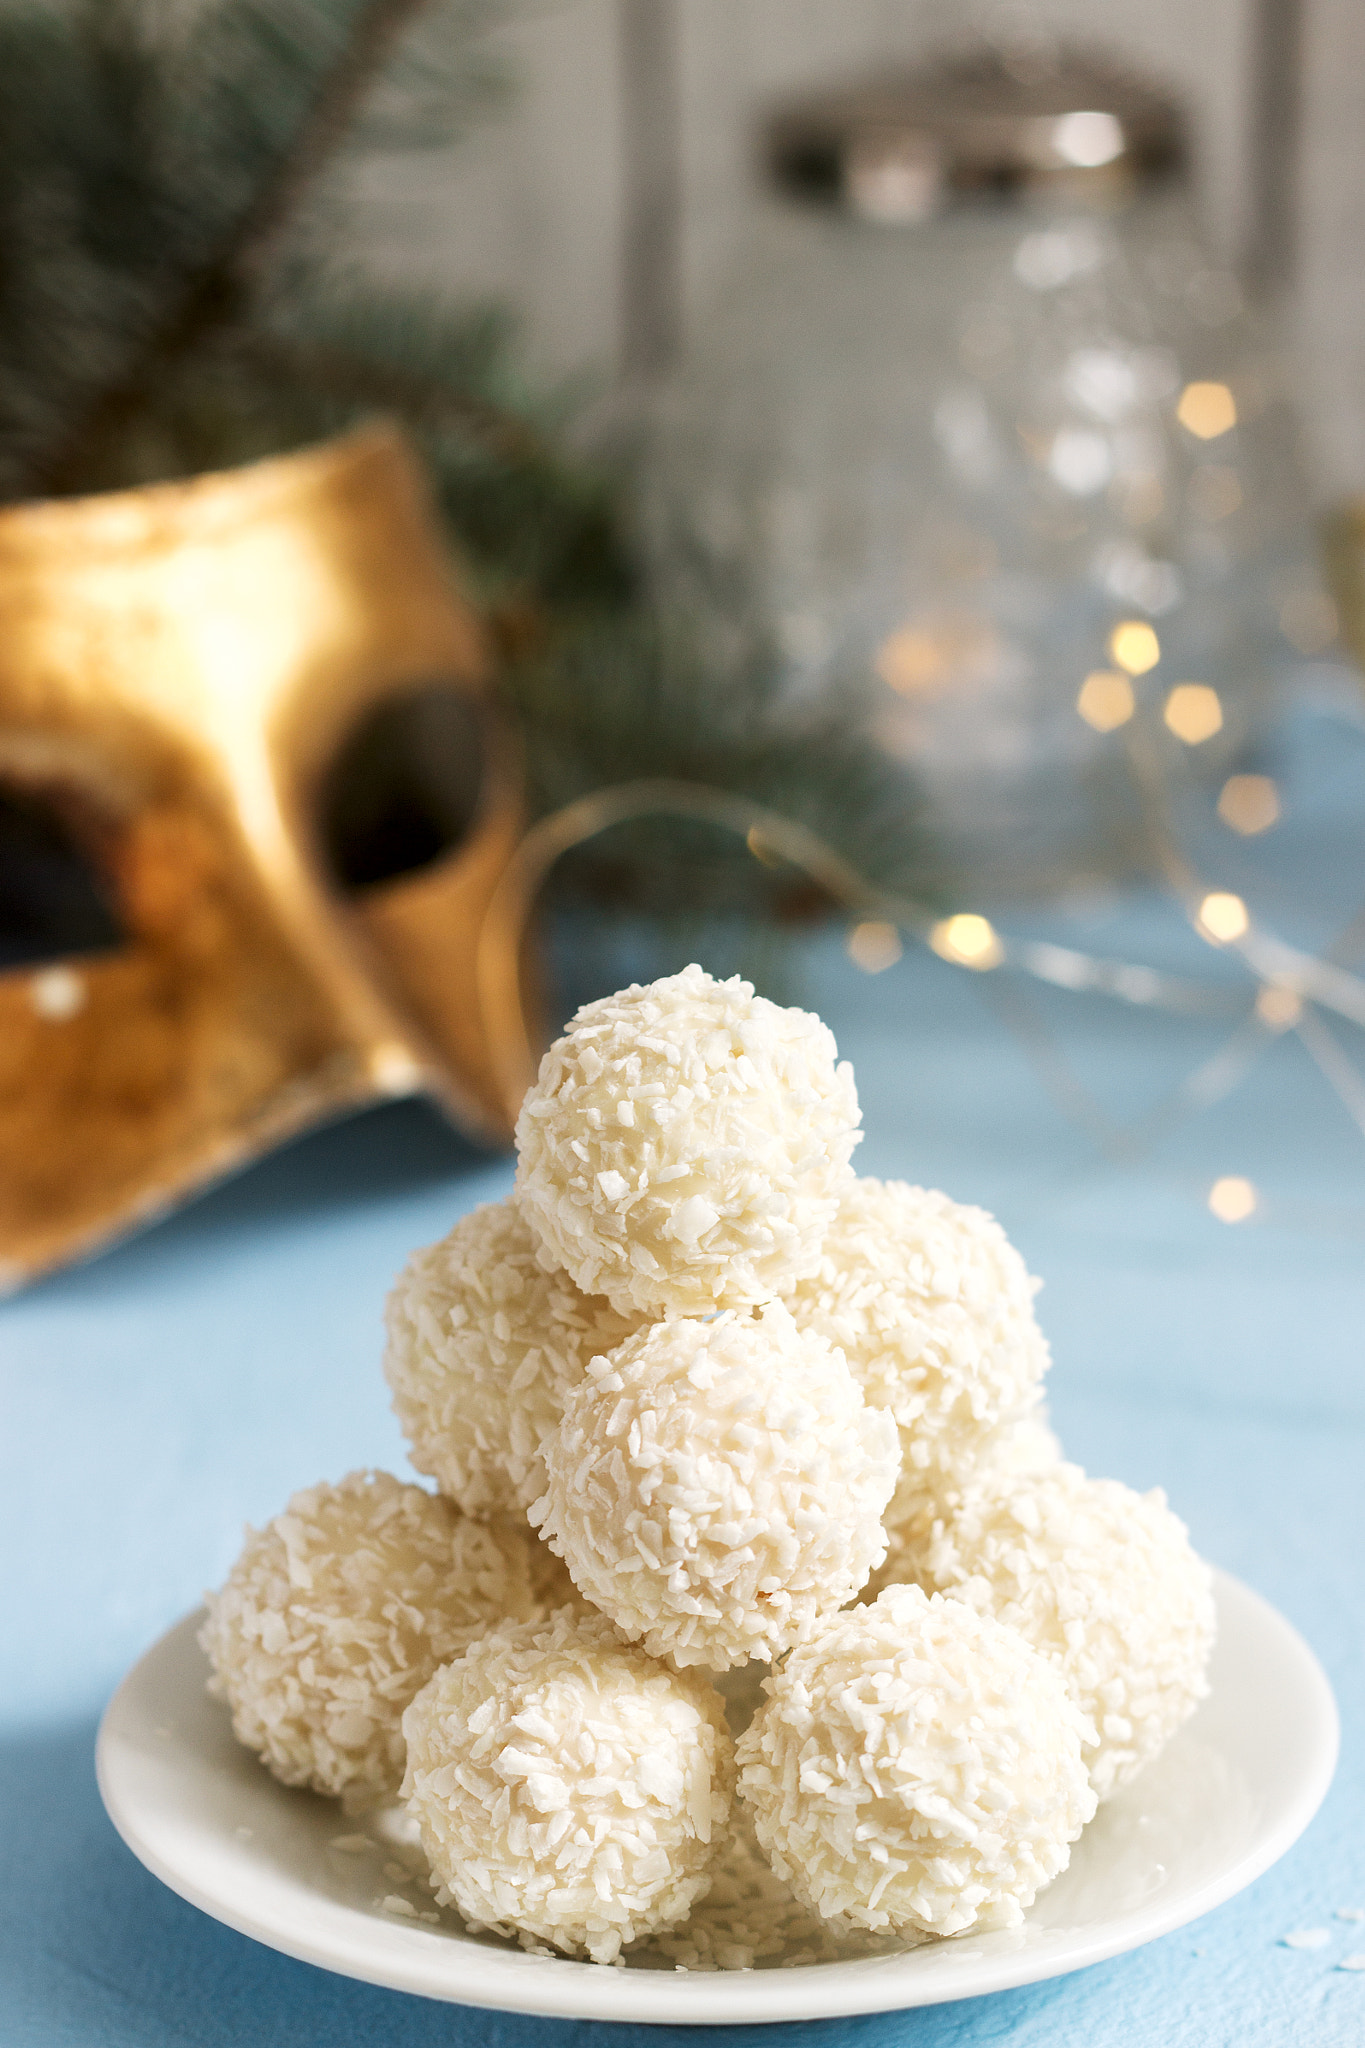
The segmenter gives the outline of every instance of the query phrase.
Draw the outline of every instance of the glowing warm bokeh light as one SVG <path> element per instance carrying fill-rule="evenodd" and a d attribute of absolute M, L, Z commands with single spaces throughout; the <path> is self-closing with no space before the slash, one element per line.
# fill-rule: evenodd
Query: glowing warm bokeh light
<path fill-rule="evenodd" d="M 854 925 L 846 938 L 846 950 L 853 963 L 869 975 L 879 973 L 895 965 L 902 955 L 902 945 L 896 926 L 888 921 L 868 920 Z"/>
<path fill-rule="evenodd" d="M 67 966 L 57 965 L 35 972 L 29 987 L 30 999 L 34 1012 L 46 1022 L 66 1023 L 86 1006 L 88 994 L 87 986 L 83 976 Z"/>
<path fill-rule="evenodd" d="M 1184 386 L 1177 407 L 1177 418 L 1186 429 L 1198 439 L 1211 440 L 1229 431 L 1237 422 L 1237 410 L 1234 395 L 1225 383 L 1197 381 Z"/>
<path fill-rule="evenodd" d="M 1231 943 L 1244 935 L 1249 927 L 1249 919 L 1245 904 L 1240 896 L 1229 892 L 1210 892 L 1203 899 L 1199 907 L 1199 922 L 1204 936 L 1219 944 Z"/>
<path fill-rule="evenodd" d="M 1161 658 L 1160 644 L 1154 629 L 1146 621 L 1121 621 L 1111 632 L 1108 644 L 1110 655 L 1119 668 L 1131 675 L 1141 675 L 1153 668 Z"/>
<path fill-rule="evenodd" d="M 1003 958 L 1003 950 L 996 932 L 987 917 L 972 913 L 959 913 L 934 925 L 930 934 L 930 945 L 943 959 L 979 970 L 986 970 L 998 966 Z"/>
<path fill-rule="evenodd" d="M 1118 118 L 1109 111 L 1075 110 L 1062 115 L 1053 124 L 1050 137 L 1053 150 L 1064 163 L 1085 168 L 1096 168 L 1110 163 L 1123 154 L 1126 144 L 1124 130 Z"/>
<path fill-rule="evenodd" d="M 1270 1028 L 1280 1032 L 1297 1026 L 1303 1014 L 1302 1000 L 1294 990 L 1282 985 L 1264 984 L 1259 991 L 1255 1003 L 1255 1012 L 1259 1020 Z"/>
<path fill-rule="evenodd" d="M 1218 816 L 1228 827 L 1244 836 L 1251 836 L 1267 830 L 1277 822 L 1281 814 L 1278 788 L 1269 776 L 1244 774 L 1230 777 L 1223 785 L 1217 804 Z"/>
<path fill-rule="evenodd" d="M 1240 1176 L 1225 1176 L 1218 1179 L 1209 1190 L 1207 1199 L 1209 1209 L 1219 1220 L 1230 1224 L 1244 1221 L 1254 1213 L 1258 1205 L 1258 1192 L 1251 1181 Z"/>
<path fill-rule="evenodd" d="M 1133 717 L 1135 706 L 1134 694 L 1129 677 L 1118 671 L 1096 670 L 1087 676 L 1078 695 L 1076 708 L 1082 718 L 1096 731 L 1104 733 L 1117 729 Z"/>
<path fill-rule="evenodd" d="M 1224 722 L 1221 702 L 1217 692 L 1209 685 L 1193 682 L 1177 684 L 1168 695 L 1163 712 L 1164 722 L 1173 734 L 1188 745 L 1199 745 L 1221 731 Z"/>
<path fill-rule="evenodd" d="M 408 1048 L 397 1042 L 382 1042 L 371 1050 L 368 1063 L 371 1078 L 377 1088 L 387 1095 L 398 1097 L 416 1093 L 423 1085 L 422 1070 Z"/>

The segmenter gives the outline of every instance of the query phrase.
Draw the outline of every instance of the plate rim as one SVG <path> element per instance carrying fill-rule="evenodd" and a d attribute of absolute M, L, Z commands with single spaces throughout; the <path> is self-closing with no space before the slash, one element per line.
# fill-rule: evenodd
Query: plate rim
<path fill-rule="evenodd" d="M 264 1946 L 337 1975 L 445 2003 L 537 2016 L 657 2025 L 768 2024 L 913 2009 L 1018 1988 L 1090 1967 L 1192 1923 L 1251 1884 L 1286 1853 L 1316 1814 L 1331 1784 L 1339 1757 L 1340 1719 L 1331 1684 L 1315 1652 L 1282 1613 L 1246 1583 L 1215 1567 L 1215 1595 L 1245 1604 L 1260 1626 L 1278 1633 L 1307 1694 L 1317 1735 L 1302 1777 L 1279 1817 L 1242 1854 L 1179 1899 L 1156 1899 L 1086 1933 L 1078 1931 L 1061 1951 L 1053 1947 L 962 1957 L 975 1963 L 969 1984 L 956 1984 L 950 1975 L 917 1987 L 906 1979 L 904 1954 L 741 1972 L 604 1971 L 568 1958 L 546 1958 L 474 1944 L 462 1948 L 458 1985 L 435 1967 L 425 1930 L 356 1915 L 364 1927 L 382 1928 L 386 1954 L 352 1954 L 227 1901 L 163 1856 L 141 1827 L 121 1785 L 116 1750 L 128 1697 L 147 1664 L 175 1638 L 199 1623 L 203 1608 L 183 1616 L 143 1652 L 120 1681 L 101 1718 L 95 1746 L 96 1779 L 106 1813 L 126 1846 L 161 1883 L 202 1912 Z M 411 1961 L 404 1968 L 400 1950 L 412 1943 Z"/>

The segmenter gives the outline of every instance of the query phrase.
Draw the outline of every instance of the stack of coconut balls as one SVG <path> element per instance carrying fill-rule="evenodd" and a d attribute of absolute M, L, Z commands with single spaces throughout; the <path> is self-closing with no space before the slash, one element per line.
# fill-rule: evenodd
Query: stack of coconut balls
<path fill-rule="evenodd" d="M 1166 1503 L 1063 1462 L 1039 1407 L 1047 1357 L 1024 1264 L 991 1217 L 934 1191 L 853 1176 L 860 1115 L 852 1072 L 819 1019 L 692 968 L 584 1007 L 546 1056 L 519 1117 L 517 1189 L 413 1256 L 390 1297 L 385 1370 L 414 1464 L 440 1491 L 363 1473 L 301 1493 L 246 1549 L 210 1608 L 203 1639 L 238 1734 L 281 1779 L 360 1804 L 400 1795 L 420 1835 L 436 1893 L 472 1926 L 607 1963 L 646 1938 L 693 1966 L 749 1965 L 762 1943 L 705 1919 L 708 1890 L 734 1908 L 774 1899 L 837 1943 L 876 1934 L 900 1941 L 1017 1924 L 1102 1801 L 1149 1763 L 1203 1695 L 1214 1622 L 1209 1573 Z"/>

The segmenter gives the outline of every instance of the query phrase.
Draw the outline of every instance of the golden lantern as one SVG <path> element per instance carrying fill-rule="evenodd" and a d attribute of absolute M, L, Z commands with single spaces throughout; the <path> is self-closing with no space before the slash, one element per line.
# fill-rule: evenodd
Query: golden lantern
<path fill-rule="evenodd" d="M 516 759 L 488 707 L 486 653 L 474 615 L 455 589 L 416 464 L 398 435 L 377 430 L 233 472 L 85 499 L 23 505 L 0 513 L 0 786 L 50 806 L 69 823 L 101 878 L 122 936 L 111 950 L 0 972 L 0 1277 L 11 1284 L 113 1237 L 302 1127 L 383 1096 L 428 1090 L 465 1129 L 503 1140 L 509 1111 L 490 1056 L 475 968 L 483 915 L 521 834 Z M 416 872 L 356 894 L 339 889 L 325 839 L 339 764 L 387 712 L 433 712 L 472 774 L 458 843 Z M 516 989 L 493 992 L 500 1015 L 520 1011 Z"/>

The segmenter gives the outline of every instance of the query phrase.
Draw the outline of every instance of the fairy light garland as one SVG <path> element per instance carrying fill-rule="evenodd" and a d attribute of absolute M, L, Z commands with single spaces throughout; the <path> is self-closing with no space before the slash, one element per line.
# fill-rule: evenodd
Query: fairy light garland
<path fill-rule="evenodd" d="M 736 834 L 763 865 L 790 864 L 822 887 L 851 917 L 845 949 L 862 972 L 881 973 L 901 959 L 906 938 L 921 943 L 947 963 L 977 977 L 995 1013 L 1019 1043 L 1056 1108 L 1109 1162 L 1135 1164 L 1181 1123 L 1222 1101 L 1241 1086 L 1272 1045 L 1292 1030 L 1355 1126 L 1365 1135 L 1365 1080 L 1321 1013 L 1325 1011 L 1365 1028 L 1365 980 L 1330 957 L 1296 949 L 1265 927 L 1238 893 L 1212 886 L 1193 866 L 1172 824 L 1170 786 L 1157 750 L 1159 724 L 1189 746 L 1217 729 L 1204 685 L 1178 685 L 1156 705 L 1140 705 L 1129 681 L 1156 666 L 1160 647 L 1146 623 L 1127 620 L 1110 635 L 1110 653 L 1123 674 L 1098 672 L 1086 679 L 1076 708 L 1096 729 L 1121 729 L 1128 762 L 1166 885 L 1193 929 L 1210 947 L 1241 960 L 1253 985 L 1250 991 L 1044 940 L 1011 937 L 980 912 L 964 910 L 944 918 L 919 901 L 879 887 L 807 827 L 740 795 L 678 780 L 640 780 L 601 789 L 541 820 L 527 833 L 489 908 L 478 947 L 478 982 L 505 1100 L 514 1111 L 537 1066 L 523 1017 L 506 999 L 534 900 L 561 855 L 616 825 L 652 816 L 704 821 Z M 1026 992 L 1031 983 L 1230 1026 L 1221 1043 L 1136 1122 L 1114 1119 L 1078 1072 L 1058 1033 Z M 1225 826 L 1244 835 L 1264 830 L 1279 818 L 1279 792 L 1268 776 L 1229 777 L 1217 806 Z M 1214 1216 L 1230 1225 L 1265 1215 L 1272 1205 L 1245 1176 L 1228 1172 L 1201 1186 L 1200 1197 Z M 1295 1205 L 1274 1204 L 1274 1212 L 1285 1217 Z"/>

